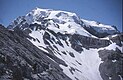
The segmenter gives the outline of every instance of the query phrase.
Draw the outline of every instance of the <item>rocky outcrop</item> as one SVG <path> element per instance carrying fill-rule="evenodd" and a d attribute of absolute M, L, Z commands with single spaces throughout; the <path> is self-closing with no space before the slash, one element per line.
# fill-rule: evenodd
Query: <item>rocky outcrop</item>
<path fill-rule="evenodd" d="M 102 61 L 104 61 L 100 64 L 99 68 L 101 77 L 104 79 L 102 80 L 121 80 L 121 77 L 123 77 L 123 69 L 122 71 L 123 65 L 123 52 L 122 52 L 117 48 L 116 47 L 116 51 L 112 50 L 105 50 L 107 49 L 101 50 L 99 51 L 99 55 Z"/>
<path fill-rule="evenodd" d="M 122 47 L 123 46 L 121 42 L 122 41 L 123 43 L 123 33 L 119 34 L 118 34 L 114 36 L 110 36 L 109 39 L 113 42 Z"/>
<path fill-rule="evenodd" d="M 26 39 L 28 38 L 23 35 L 24 33 L 22 32 L 20 30 L 21 34 L 19 34 L 15 32 L 15 31 L 8 30 L 1 25 L 0 26 L 0 79 L 4 80 L 8 79 L 17 80 L 29 79 L 30 80 L 39 80 L 37 79 L 44 80 L 72 80 L 64 74 L 62 70 L 59 66 L 59 64 L 60 63 L 62 63 L 62 65 L 65 65 L 65 63 L 61 60 L 56 58 L 57 62 L 58 61 L 60 62 L 58 63 L 57 63 L 53 61 L 49 58 L 47 58 L 51 56 L 46 55 L 46 53 L 42 51 L 35 46 L 29 41 Z M 22 35 L 24 36 L 21 36 Z M 53 55 L 52 56 L 53 58 Z"/>
<path fill-rule="evenodd" d="M 102 40 L 94 38 L 84 36 L 76 34 L 75 34 L 70 37 L 70 41 L 72 45 L 72 49 L 73 48 L 78 51 L 81 51 L 81 49 L 79 48 L 83 47 L 88 49 L 91 48 L 99 48 L 108 46 L 110 44 L 109 40 Z"/>

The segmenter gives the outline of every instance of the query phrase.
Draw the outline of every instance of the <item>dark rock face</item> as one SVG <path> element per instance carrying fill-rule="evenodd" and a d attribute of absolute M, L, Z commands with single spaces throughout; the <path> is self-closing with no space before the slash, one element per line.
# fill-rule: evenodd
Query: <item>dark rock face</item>
<path fill-rule="evenodd" d="M 55 58 L 57 62 L 58 60 L 59 62 L 57 63 L 56 63 L 47 57 L 51 57 L 47 55 L 45 55 L 47 54 L 36 47 L 29 41 L 28 42 L 26 34 L 24 37 L 24 34 L 26 33 L 19 31 L 21 32 L 15 33 L 17 32 L 8 30 L 1 25 L 0 26 L 0 79 L 3 80 L 11 79 L 14 80 L 21 80 L 25 79 L 34 80 L 60 80 L 72 80 L 64 74 L 62 70 L 59 66 L 59 63 L 66 65 L 65 64 L 62 60 L 61 60 L 54 57 L 54 55 L 50 56 Z M 20 33 L 22 34 L 17 34 Z"/>
<path fill-rule="evenodd" d="M 115 51 L 113 50 L 109 50 L 103 49 L 105 50 L 101 50 L 97 53 L 99 53 L 99 56 L 103 62 L 103 63 L 100 64 L 99 68 L 101 76 L 103 79 L 104 80 L 121 80 L 121 76 L 123 79 L 123 69 L 122 71 L 123 67 L 123 52 L 121 51 L 120 51 L 117 47 Z M 122 40 L 123 42 L 123 34 L 121 34 L 123 33 L 119 34 L 116 36 L 115 37 L 109 36 L 109 38 L 112 42 L 117 44 L 118 45 L 122 47 L 123 46 L 121 42 Z"/>
<path fill-rule="evenodd" d="M 121 41 L 123 42 L 123 33 L 119 34 L 116 35 L 118 36 L 113 37 L 109 37 L 110 41 L 111 39 L 113 43 L 114 41 L 117 45 L 122 46 Z"/>
<path fill-rule="evenodd" d="M 80 51 L 81 52 L 82 51 L 82 47 L 89 49 L 90 48 L 99 48 L 108 46 L 110 43 L 108 40 L 102 40 L 94 38 L 83 36 L 76 34 L 75 34 L 70 37 L 70 41 L 72 45 L 72 49 L 73 47 L 76 51 Z"/>
<path fill-rule="evenodd" d="M 107 50 L 103 49 L 105 50 L 100 50 L 99 53 L 99 55 L 101 59 L 101 60 L 104 62 L 100 64 L 99 68 L 101 77 L 104 79 L 102 80 L 121 80 L 120 77 L 120 76 L 123 77 L 123 69 L 122 71 L 123 65 L 123 53 L 117 48 L 116 47 L 116 51 L 112 50 Z"/>

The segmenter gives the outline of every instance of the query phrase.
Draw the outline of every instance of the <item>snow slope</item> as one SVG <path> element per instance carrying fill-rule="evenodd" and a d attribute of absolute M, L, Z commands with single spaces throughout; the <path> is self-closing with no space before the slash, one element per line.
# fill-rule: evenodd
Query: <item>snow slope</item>
<path fill-rule="evenodd" d="M 68 65 L 67 67 L 62 65 L 59 66 L 63 69 L 63 72 L 67 75 L 73 80 L 79 79 L 79 80 L 83 79 L 81 80 L 102 80 L 102 79 L 99 72 L 99 64 L 101 63 L 101 59 L 99 57 L 98 50 L 96 49 L 88 49 L 90 50 L 84 49 L 82 53 L 80 53 L 76 51 L 71 47 L 71 44 L 68 39 L 69 46 L 66 46 L 68 45 L 64 42 L 66 41 L 60 40 L 64 47 L 60 46 L 61 45 L 54 43 L 56 42 L 51 43 L 50 41 L 47 41 L 51 44 L 49 45 L 53 47 L 55 56 L 56 56 L 62 60 Z M 40 49 L 46 52 L 46 50 L 44 50 L 41 48 L 39 48 L 39 46 L 46 47 L 46 45 L 44 45 L 42 35 L 43 37 L 42 33 L 39 33 L 39 31 L 32 31 L 32 33 L 28 34 L 32 37 L 36 39 L 36 38 L 42 43 L 40 43 L 37 41 L 30 40 L 32 43 Z M 58 40 L 51 34 L 49 35 L 54 38 L 56 39 L 54 40 Z M 71 52 L 74 56 L 75 57 L 71 57 L 70 54 Z M 53 46 L 54 44 L 58 49 L 58 50 Z M 60 55 L 56 52 L 58 51 L 61 55 Z M 64 51 L 67 54 L 63 54 Z M 72 70 L 73 67 L 74 70 Z M 70 70 L 71 69 L 71 72 Z"/>
<path fill-rule="evenodd" d="M 64 47 L 61 46 L 53 41 L 52 43 L 50 40 L 47 40 L 52 48 L 55 50 L 53 51 L 55 56 L 56 56 L 60 59 L 64 61 L 68 66 L 67 67 L 60 64 L 59 66 L 62 68 L 64 73 L 73 80 L 78 80 L 76 79 L 81 80 L 104 80 L 101 77 L 99 70 L 99 67 L 102 62 L 100 57 L 99 56 L 98 51 L 101 50 L 105 49 L 110 50 L 114 50 L 114 52 L 116 48 L 117 48 L 122 51 L 122 47 L 120 47 L 114 43 L 110 44 L 109 46 L 97 49 L 90 48 L 89 50 L 85 48 L 82 49 L 84 50 L 80 53 L 76 51 L 71 47 L 71 43 L 69 42 L 69 38 L 67 38 L 67 40 L 68 46 L 65 41 L 61 39 L 60 40 Z M 34 45 L 38 47 L 41 46 L 46 48 L 46 46 L 43 42 L 43 38 L 41 37 L 43 37 L 42 33 L 38 33 L 41 31 L 31 31 L 33 32 L 29 34 L 29 35 L 34 38 L 36 38 L 42 43 L 40 43 L 37 41 L 32 41 L 31 39 L 31 41 Z M 54 38 L 57 42 L 57 38 L 55 36 L 48 32 L 49 33 L 51 38 Z M 40 49 L 48 53 L 45 49 L 39 48 Z M 72 57 L 70 54 L 70 53 L 74 55 Z M 54 46 L 55 44 L 55 48 Z M 37 36 L 39 37 L 36 37 Z M 64 53 L 66 54 L 63 54 Z"/>

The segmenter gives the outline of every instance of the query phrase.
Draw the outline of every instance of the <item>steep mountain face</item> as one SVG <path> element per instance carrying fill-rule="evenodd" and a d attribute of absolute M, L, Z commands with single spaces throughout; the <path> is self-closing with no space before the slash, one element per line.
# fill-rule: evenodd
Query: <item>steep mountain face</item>
<path fill-rule="evenodd" d="M 0 79 L 7 79 L 24 80 L 22 79 L 36 80 L 40 79 L 41 80 L 122 80 L 123 74 L 122 70 L 123 64 L 122 65 L 123 57 L 122 47 L 123 43 L 123 34 L 119 33 L 116 28 L 109 25 L 105 25 L 94 21 L 89 21 L 82 19 L 81 19 L 74 13 L 63 11 L 54 10 L 48 9 L 42 9 L 36 8 L 30 12 L 25 16 L 23 16 L 19 17 L 10 24 L 7 29 L 0 27 L 0 62 L 0 70 L 2 71 L 0 75 Z"/>
<path fill-rule="evenodd" d="M 50 58 L 46 55 L 47 53 L 41 50 L 36 47 L 29 41 L 25 38 L 32 38 L 25 35 L 25 33 L 20 31 L 20 30 L 15 31 L 11 31 L 6 29 L 2 26 L 0 26 L 0 80 L 24 80 L 22 79 L 36 80 L 40 79 L 41 80 L 60 80 L 58 79 L 65 80 L 71 80 L 70 78 L 66 76 L 63 72 L 63 70 L 64 69 L 60 68 L 59 63 L 63 64 L 61 65 L 67 66 L 67 64 L 63 61 L 53 55 L 52 55 L 58 63 L 56 63 Z"/>

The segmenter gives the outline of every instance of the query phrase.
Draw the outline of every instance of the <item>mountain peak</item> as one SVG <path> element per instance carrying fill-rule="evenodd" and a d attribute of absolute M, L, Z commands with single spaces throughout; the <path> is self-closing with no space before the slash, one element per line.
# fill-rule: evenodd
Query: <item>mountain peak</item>
<path fill-rule="evenodd" d="M 42 9 L 37 7 L 34 9 L 25 16 L 17 18 L 17 19 L 12 22 L 12 24 L 10 24 L 8 28 L 16 28 L 14 27 L 18 26 L 23 29 L 24 27 L 25 29 L 25 25 L 23 28 L 22 26 L 26 24 L 26 25 L 35 24 L 35 23 L 39 25 L 47 27 L 49 29 L 54 30 L 57 34 L 57 32 L 70 34 L 78 34 L 86 36 L 89 36 L 104 37 L 108 35 L 115 34 L 118 32 L 115 28 L 109 25 L 105 25 L 97 22 L 95 21 L 89 21 L 84 19 L 80 19 L 76 14 L 76 13 L 69 12 L 60 10 L 46 9 Z M 100 35 L 102 36 L 97 36 Z"/>

